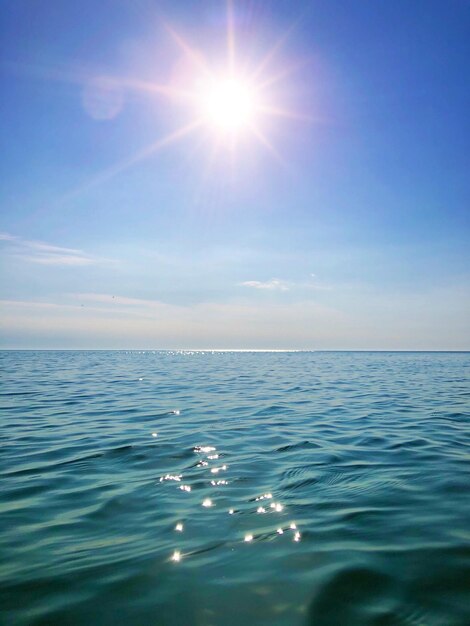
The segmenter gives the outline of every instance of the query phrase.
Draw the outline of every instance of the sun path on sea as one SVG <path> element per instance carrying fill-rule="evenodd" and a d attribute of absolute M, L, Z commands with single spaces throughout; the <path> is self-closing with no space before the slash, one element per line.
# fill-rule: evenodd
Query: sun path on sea
<path fill-rule="evenodd" d="M 190 480 L 186 479 L 184 472 L 166 473 L 160 477 L 158 483 L 161 487 L 172 488 L 181 492 L 182 497 L 193 492 L 195 482 L 201 491 L 201 481 L 206 494 L 210 489 L 210 496 L 202 497 L 197 501 L 197 510 L 185 519 L 178 519 L 172 530 L 178 535 L 190 535 L 197 525 L 194 521 L 198 513 L 202 513 L 202 509 L 212 509 L 221 516 L 232 516 L 235 521 L 233 527 L 233 536 L 227 538 L 233 549 L 261 540 L 274 539 L 286 534 L 294 542 L 301 542 L 301 533 L 295 521 L 289 519 L 286 507 L 274 497 L 272 492 L 256 494 L 251 498 L 234 504 L 228 508 L 219 502 L 218 496 L 222 495 L 221 490 L 230 483 L 230 468 L 224 453 L 217 450 L 216 446 L 206 445 L 195 445 L 192 450 L 195 456 L 186 470 L 192 471 Z M 197 536 L 194 532 L 194 547 L 183 551 L 178 544 L 178 540 L 175 536 L 175 548 L 169 559 L 174 562 L 179 562 L 200 552 L 200 547 L 197 543 Z M 244 525 L 240 520 L 247 515 L 253 520 L 253 513 L 264 516 L 269 516 L 268 531 L 264 520 L 263 529 L 257 531 L 256 523 L 251 523 L 249 530 L 243 530 Z M 158 433 L 152 432 L 151 436 L 157 439 Z M 179 415 L 181 411 L 175 410 L 172 414 Z"/>

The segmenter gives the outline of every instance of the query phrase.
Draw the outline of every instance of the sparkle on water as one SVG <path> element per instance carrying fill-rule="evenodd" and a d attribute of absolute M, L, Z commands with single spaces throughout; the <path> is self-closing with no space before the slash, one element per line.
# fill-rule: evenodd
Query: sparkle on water
<path fill-rule="evenodd" d="M 0 584 L 5 622 L 21 626 L 64 624 L 75 626 L 163 623 L 167 626 L 202 623 L 229 626 L 245 623 L 260 626 L 375 626 L 379 624 L 468 625 L 468 521 L 470 514 L 470 489 L 468 479 L 468 354 L 315 353 L 143 352 L 2 352 L 4 419 L 0 426 L 2 476 L 0 544 Z M 210 469 L 226 467 L 223 480 Z M 173 406 L 182 407 L 176 419 Z M 158 439 L 148 436 L 158 428 Z"/>
<path fill-rule="evenodd" d="M 176 561 L 174 562 L 179 562 L 181 559 L 181 553 L 179 550 L 175 550 L 172 555 L 171 560 Z"/>

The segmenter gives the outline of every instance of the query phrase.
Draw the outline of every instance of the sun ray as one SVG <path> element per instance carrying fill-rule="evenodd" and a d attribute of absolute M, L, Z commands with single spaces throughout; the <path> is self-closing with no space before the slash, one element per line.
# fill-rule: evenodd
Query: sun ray
<path fill-rule="evenodd" d="M 290 36 L 292 32 L 296 27 L 296 23 L 293 23 L 287 30 L 276 42 L 267 53 L 260 62 L 254 70 L 250 77 L 254 81 L 259 77 L 279 51 L 283 47 Z"/>
<path fill-rule="evenodd" d="M 170 97 L 177 97 L 191 100 L 195 100 L 195 94 L 189 90 L 177 89 L 168 85 L 124 77 L 120 77 L 103 75 L 102 79 L 109 81 L 119 87 L 127 88 L 136 91 L 147 92 L 151 94 L 158 94 Z"/>
<path fill-rule="evenodd" d="M 287 110 L 276 107 L 265 105 L 259 105 L 257 108 L 258 111 L 270 116 L 288 118 L 294 120 L 304 121 L 309 122 L 315 122 L 319 120 L 311 116 L 296 113 L 292 111 Z"/>
<path fill-rule="evenodd" d="M 221 141 L 221 137 L 213 137 L 210 147 L 207 151 L 207 155 L 203 165 L 199 181 L 195 190 L 194 195 L 197 204 L 199 204 L 202 197 L 204 197 L 206 184 L 212 174 L 214 162 L 219 152 Z"/>
<path fill-rule="evenodd" d="M 62 202 L 70 200 L 106 182 L 136 164 L 148 158 L 161 149 L 168 146 L 194 131 L 202 125 L 202 120 L 197 119 L 160 139 L 128 158 L 115 164 L 99 173 L 91 180 L 62 196 L 60 200 Z"/>
<path fill-rule="evenodd" d="M 220 148 L 221 142 L 221 137 L 216 137 L 213 141 L 202 175 L 202 181 L 206 181 L 209 177 L 212 167 Z"/>
<path fill-rule="evenodd" d="M 235 65 L 235 45 L 234 28 L 233 5 L 232 0 L 227 0 L 227 45 L 228 61 L 229 71 L 231 75 L 234 73 Z"/>
<path fill-rule="evenodd" d="M 138 77 L 100 74 L 83 69 L 67 72 L 60 68 L 49 72 L 48 78 L 76 83 L 93 89 L 93 81 L 103 81 L 113 89 L 121 89 L 171 99 L 180 104 L 188 102 L 194 107 L 193 119 L 186 125 L 161 138 L 132 155 L 100 172 L 79 187 L 67 193 L 61 200 L 68 200 L 104 183 L 138 163 L 203 126 L 209 131 L 214 140 L 212 147 L 207 149 L 203 178 L 207 178 L 222 145 L 225 149 L 229 176 L 236 174 L 236 159 L 241 144 L 246 145 L 246 138 L 251 136 L 259 143 L 280 163 L 286 167 L 284 160 L 259 127 L 263 117 L 282 118 L 311 122 L 317 121 L 313 117 L 284 109 L 272 102 L 266 89 L 294 71 L 300 64 L 266 75 L 266 71 L 295 28 L 296 22 L 278 39 L 252 71 L 244 64 L 240 65 L 236 58 L 235 22 L 233 0 L 226 0 L 226 44 L 225 73 L 219 66 L 217 76 L 213 73 L 211 66 L 203 55 L 169 25 L 165 24 L 166 31 L 191 64 L 188 75 L 188 83 L 179 85 L 155 83 Z M 208 140 L 205 132 L 200 140 Z"/>
<path fill-rule="evenodd" d="M 167 24 L 164 24 L 167 30 L 173 39 L 177 44 L 183 51 L 192 62 L 202 71 L 207 78 L 213 79 L 214 77 L 212 73 L 207 65 L 204 61 L 202 57 L 194 50 L 191 47 L 174 29 Z"/>
<path fill-rule="evenodd" d="M 269 77 L 264 81 L 259 84 L 259 89 L 263 90 L 285 78 L 287 76 L 308 65 L 312 60 L 303 60 L 282 70 L 276 74 Z"/>
<path fill-rule="evenodd" d="M 286 164 L 278 152 L 265 136 L 256 126 L 252 125 L 250 129 L 253 134 L 257 139 L 275 158 L 284 168 Z"/>
<path fill-rule="evenodd" d="M 130 77 L 113 75 L 90 70 L 83 68 L 64 68 L 29 65 L 30 66 L 22 66 L 18 64 L 10 64 L 10 68 L 17 74 L 24 74 L 41 79 L 50 81 L 74 84 L 86 86 L 94 81 L 103 81 L 111 87 L 115 87 L 132 90 L 138 92 L 147 92 L 152 95 L 157 94 L 169 97 L 177 97 L 191 100 L 195 100 L 195 94 L 189 90 L 177 89 L 169 85 L 146 81 Z"/>

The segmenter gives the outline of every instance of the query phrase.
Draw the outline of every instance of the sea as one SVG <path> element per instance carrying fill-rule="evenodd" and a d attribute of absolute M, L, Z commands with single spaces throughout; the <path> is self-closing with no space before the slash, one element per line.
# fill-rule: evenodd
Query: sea
<path fill-rule="evenodd" d="M 0 440 L 0 624 L 21 626 L 470 626 L 470 353 L 390 352 L 319 352 L 147 351 L 4 351 L 0 354 L 2 370 Z"/>

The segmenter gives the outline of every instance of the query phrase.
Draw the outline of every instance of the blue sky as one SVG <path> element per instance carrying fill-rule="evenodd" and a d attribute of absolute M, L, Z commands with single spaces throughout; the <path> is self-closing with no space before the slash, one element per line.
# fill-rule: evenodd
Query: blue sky
<path fill-rule="evenodd" d="M 227 19 L 226 3 L 207 0 L 92 2 L 14 0 L 3 4 L 0 28 L 2 97 L 0 123 L 2 146 L 0 249 L 2 282 L 0 347 L 10 348 L 470 349 L 469 228 L 470 85 L 468 80 L 470 4 L 464 0 L 397 0 L 289 2 L 235 1 Z M 183 101 L 175 91 L 190 89 L 202 64 L 221 77 L 227 65 L 227 21 L 232 24 L 236 71 L 246 76 L 264 62 L 252 84 L 257 88 L 270 80 L 262 95 L 269 108 L 256 117 L 256 133 L 243 129 L 229 140 L 206 121 L 171 142 L 168 137 L 194 122 L 199 114 L 192 102 Z"/>

